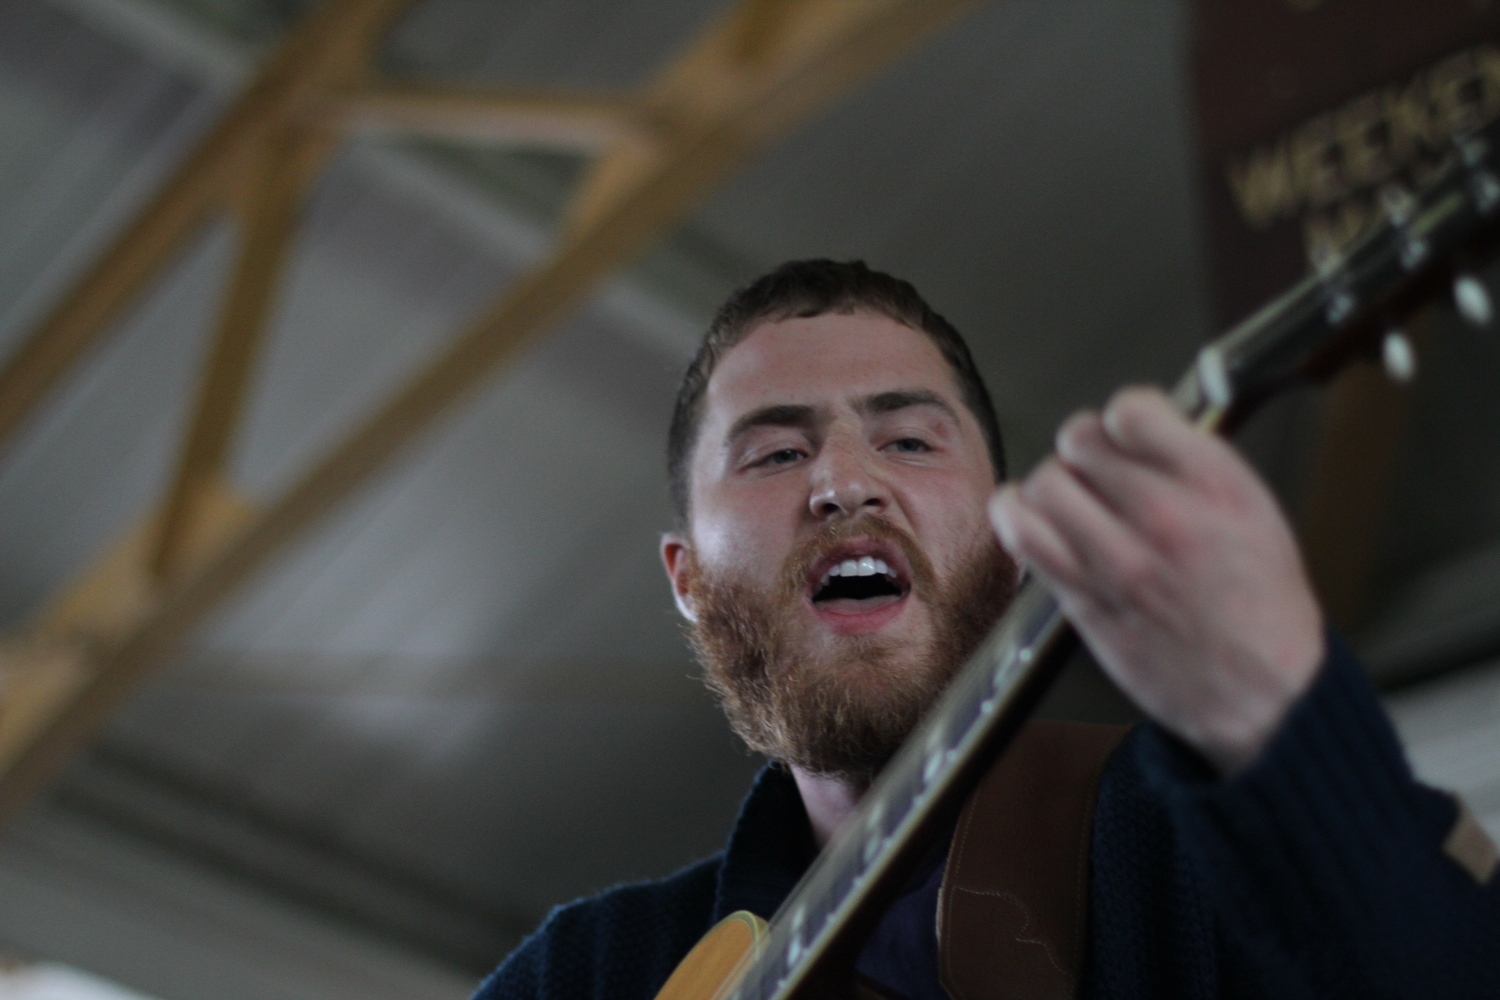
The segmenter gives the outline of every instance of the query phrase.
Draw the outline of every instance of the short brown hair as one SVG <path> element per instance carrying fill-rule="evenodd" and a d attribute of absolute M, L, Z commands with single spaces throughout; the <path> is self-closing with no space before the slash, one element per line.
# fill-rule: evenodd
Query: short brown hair
<path fill-rule="evenodd" d="M 841 262 L 824 259 L 790 261 L 734 292 L 717 312 L 680 383 L 668 438 L 667 459 L 670 491 L 678 528 L 685 529 L 689 518 L 689 462 L 698 434 L 704 395 L 712 373 L 723 356 L 761 323 L 838 313 L 871 312 L 927 334 L 956 374 L 964 403 L 974 415 L 984 435 L 997 482 L 1005 477 L 1005 456 L 999 425 L 988 390 L 961 335 L 946 319 L 931 308 L 910 283 L 870 268 L 862 261 Z"/>

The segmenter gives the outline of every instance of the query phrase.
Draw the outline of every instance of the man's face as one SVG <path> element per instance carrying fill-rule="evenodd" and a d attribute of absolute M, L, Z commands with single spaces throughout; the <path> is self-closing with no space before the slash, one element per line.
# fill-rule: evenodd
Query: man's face
<path fill-rule="evenodd" d="M 723 356 L 706 389 L 696 447 L 690 462 L 690 531 L 664 539 L 663 554 L 682 610 L 694 621 L 694 642 L 737 727 L 757 748 L 816 772 L 843 774 L 879 766 L 997 615 L 1012 591 L 1015 569 L 996 544 L 984 512 L 994 476 L 981 428 L 963 402 L 953 371 L 927 336 L 882 316 L 856 312 L 764 323 Z"/>

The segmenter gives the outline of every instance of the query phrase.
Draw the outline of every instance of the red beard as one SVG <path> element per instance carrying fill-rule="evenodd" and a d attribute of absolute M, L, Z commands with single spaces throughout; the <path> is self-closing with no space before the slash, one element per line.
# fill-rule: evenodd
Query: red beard
<path fill-rule="evenodd" d="M 878 773 L 1014 598 L 1017 576 L 1016 565 L 987 531 L 979 548 L 946 582 L 938 583 L 930 561 L 910 534 L 881 517 L 831 523 L 785 561 L 777 587 L 767 589 L 705 575 L 690 548 L 685 573 L 698 620 L 687 634 L 730 723 L 751 749 L 816 775 L 867 784 Z M 925 642 L 903 642 L 875 635 L 841 636 L 832 651 L 813 652 L 798 631 L 807 618 L 802 606 L 809 568 L 835 547 L 854 536 L 886 540 L 901 547 L 910 565 L 912 593 L 928 606 L 932 628 Z"/>

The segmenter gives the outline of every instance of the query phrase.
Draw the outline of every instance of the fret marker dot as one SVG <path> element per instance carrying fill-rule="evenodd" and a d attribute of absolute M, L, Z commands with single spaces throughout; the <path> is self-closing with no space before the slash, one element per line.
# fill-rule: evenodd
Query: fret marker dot
<path fill-rule="evenodd" d="M 1409 382 L 1415 377 L 1417 363 L 1415 351 L 1408 337 L 1401 330 L 1393 329 L 1386 334 L 1382 346 L 1382 359 L 1388 375 L 1394 381 L 1403 384 Z"/>
<path fill-rule="evenodd" d="M 1462 274 L 1455 279 L 1453 287 L 1454 302 L 1457 310 L 1464 320 L 1476 327 L 1483 327 L 1488 325 L 1493 317 L 1493 308 L 1490 296 L 1484 284 L 1471 274 Z"/>

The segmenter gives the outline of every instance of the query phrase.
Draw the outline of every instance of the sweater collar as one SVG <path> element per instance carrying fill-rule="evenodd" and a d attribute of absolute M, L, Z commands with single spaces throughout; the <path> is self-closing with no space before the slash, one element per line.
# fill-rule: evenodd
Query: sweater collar
<path fill-rule="evenodd" d="M 818 852 L 802 799 L 790 771 L 773 762 L 762 769 L 743 803 L 728 843 L 718 881 L 714 918 L 715 922 L 735 911 L 748 910 L 768 920 L 800 879 Z"/>

